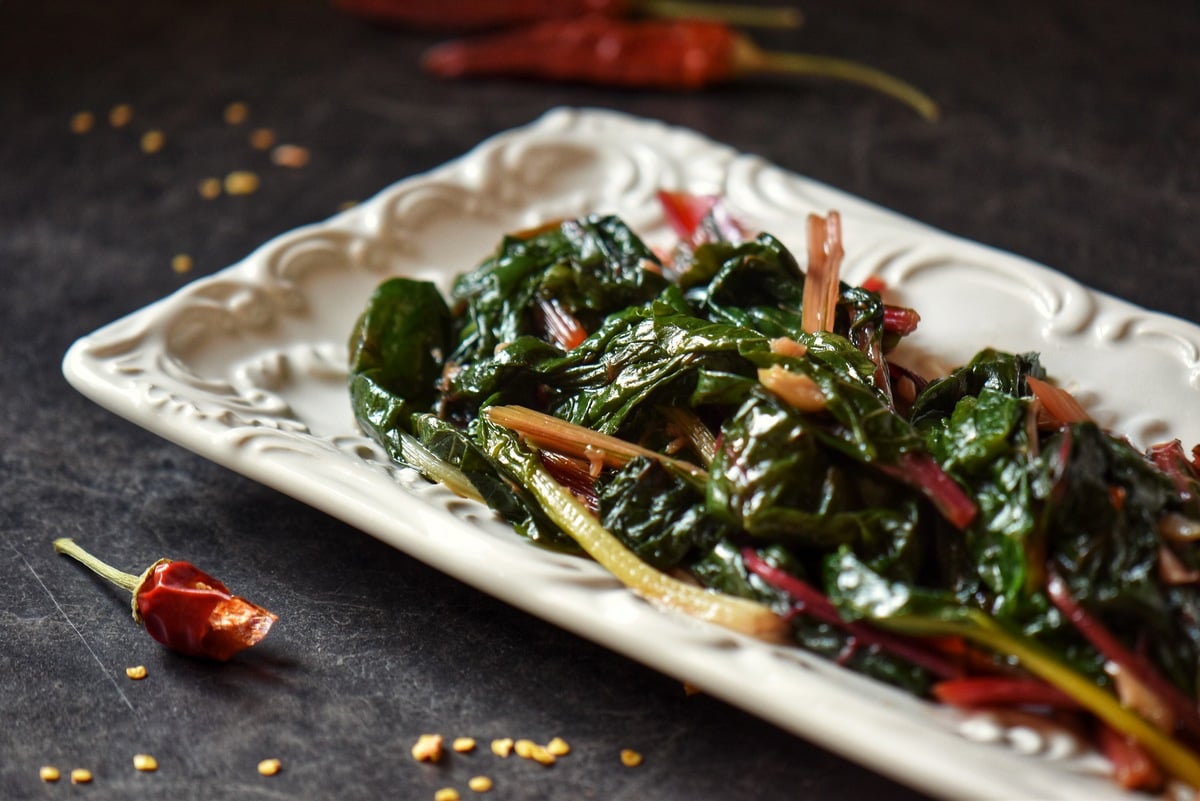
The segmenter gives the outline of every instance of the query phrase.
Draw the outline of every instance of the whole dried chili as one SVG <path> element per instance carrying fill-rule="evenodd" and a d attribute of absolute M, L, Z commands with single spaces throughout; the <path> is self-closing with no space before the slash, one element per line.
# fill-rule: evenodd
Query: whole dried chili
<path fill-rule="evenodd" d="M 343 12 L 375 22 L 411 28 L 450 31 L 472 31 L 526 24 L 549 19 L 568 19 L 591 15 L 613 18 L 640 16 L 678 18 L 683 17 L 720 20 L 731 24 L 773 27 L 794 27 L 800 24 L 803 16 L 794 8 L 749 6 L 738 3 L 717 3 L 668 0 L 444 0 L 434 3 L 423 0 L 333 0 L 334 7 Z"/>
<path fill-rule="evenodd" d="M 187 655 L 225 661 L 241 650 L 255 645 L 265 637 L 278 616 L 232 593 L 223 583 L 187 562 L 160 559 L 139 576 L 118 570 L 89 554 L 67 537 L 53 542 L 56 551 L 74 558 L 107 580 L 131 592 L 134 619 L 143 624 L 150 635 L 168 648 Z"/>
<path fill-rule="evenodd" d="M 588 83 L 618 87 L 694 90 L 752 75 L 777 74 L 840 80 L 866 86 L 904 102 L 928 120 L 936 119 L 939 110 L 933 100 L 911 85 L 871 67 L 841 59 L 801 53 L 766 52 L 725 23 L 700 20 L 661 20 L 627 21 L 595 16 L 564 20 L 548 20 L 520 28 L 442 43 L 425 52 L 421 65 L 429 73 L 446 78 L 501 76 Z"/>

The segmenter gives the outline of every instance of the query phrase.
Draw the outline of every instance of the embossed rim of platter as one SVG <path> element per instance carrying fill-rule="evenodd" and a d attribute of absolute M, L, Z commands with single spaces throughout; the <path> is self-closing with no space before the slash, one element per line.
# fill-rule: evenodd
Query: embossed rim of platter
<path fill-rule="evenodd" d="M 926 369 L 961 361 L 983 345 L 1042 352 L 1051 371 L 1067 379 L 1101 421 L 1146 442 L 1170 434 L 1200 441 L 1200 424 L 1185 415 L 1200 393 L 1200 329 L 1078 286 L 1061 274 L 1011 255 L 960 240 L 682 129 L 609 111 L 557 109 L 528 126 L 499 135 L 442 168 L 399 182 L 357 208 L 273 239 L 246 258 L 78 341 L 63 360 L 70 383 L 101 405 L 191 450 L 315 506 L 488 593 L 696 686 L 841 754 L 933 794 L 950 798 L 1121 798 L 1102 761 L 1062 733 L 936 707 L 792 648 L 767 645 L 656 609 L 631 595 L 591 562 L 543 551 L 519 539 L 485 509 L 390 464 L 381 450 L 354 429 L 344 397 L 344 338 L 373 284 L 396 271 L 431 278 L 444 287 L 453 273 L 471 267 L 505 231 L 598 210 L 619 213 L 654 244 L 668 237 L 654 194 L 660 188 L 722 194 L 738 217 L 798 247 L 806 211 L 840 210 L 846 231 L 848 279 L 878 274 L 899 298 L 923 311 L 922 327 L 905 356 Z"/>

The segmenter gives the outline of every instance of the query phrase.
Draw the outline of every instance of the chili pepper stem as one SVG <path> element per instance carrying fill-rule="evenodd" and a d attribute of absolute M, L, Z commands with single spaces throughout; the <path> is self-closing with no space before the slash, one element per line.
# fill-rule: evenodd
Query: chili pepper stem
<path fill-rule="evenodd" d="M 642 0 L 634 6 L 645 13 L 662 18 L 697 19 L 710 19 L 741 27 L 796 28 L 803 24 L 803 14 L 796 8 L 752 6 L 730 3 L 692 2 L 688 0 Z"/>
<path fill-rule="evenodd" d="M 740 36 L 734 61 L 739 71 L 745 73 L 770 73 L 833 79 L 857 84 L 875 90 L 907 105 L 928 121 L 936 121 L 941 114 L 935 101 L 916 87 L 889 74 L 860 63 L 838 58 L 805 53 L 763 51 L 748 39 Z"/>
<path fill-rule="evenodd" d="M 115 585 L 131 593 L 133 618 L 141 624 L 142 620 L 137 601 L 138 592 L 156 566 L 170 560 L 159 560 L 139 575 L 124 572 L 104 562 L 77 545 L 72 538 L 59 538 L 52 543 L 56 552 L 71 557 L 86 567 Z"/>
<path fill-rule="evenodd" d="M 53 544 L 56 552 L 69 556 L 110 582 L 132 593 L 136 592 L 143 580 L 142 576 L 124 572 L 106 563 L 84 550 L 70 538 L 61 538 L 55 540 Z"/>

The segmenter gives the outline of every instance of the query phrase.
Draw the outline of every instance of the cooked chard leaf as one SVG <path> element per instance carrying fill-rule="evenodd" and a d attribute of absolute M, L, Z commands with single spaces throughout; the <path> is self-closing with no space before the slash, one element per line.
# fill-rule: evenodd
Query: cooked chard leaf
<path fill-rule="evenodd" d="M 753 364 L 744 357 L 749 352 L 767 350 L 767 339 L 754 331 L 678 313 L 671 305 L 653 303 L 610 318 L 607 325 L 557 362 L 546 364 L 541 376 L 550 396 L 550 411 L 569 421 L 608 434 L 616 434 L 639 407 L 649 402 L 668 403 L 691 396 L 700 370 L 753 375 Z"/>
<path fill-rule="evenodd" d="M 688 296 L 708 319 L 759 331 L 770 337 L 795 336 L 803 330 L 800 324 L 803 289 L 803 273 L 791 255 L 776 238 L 763 234 L 754 240 L 737 245 L 718 243 L 703 245 L 696 252 L 697 263 L 701 265 L 700 274 L 712 273 L 711 279 L 702 284 L 696 284 Z M 698 276 L 689 272 L 684 281 L 694 282 Z"/>
<path fill-rule="evenodd" d="M 1044 465 L 1037 458 L 1026 427 L 1026 401 L 986 386 L 979 394 L 961 397 L 950 416 L 931 422 L 924 433 L 931 452 L 948 473 L 969 489 L 979 508 L 979 514 L 966 532 L 947 532 L 943 538 L 948 582 L 962 596 L 995 615 L 1012 616 L 1025 612 L 1046 613 L 1044 598 L 1037 593 L 1044 574 L 1044 549 L 1036 547 L 1039 529 L 1038 510 L 1048 491 Z"/>
<path fill-rule="evenodd" d="M 696 383 L 689 400 L 690 406 L 697 407 L 711 405 L 734 408 L 734 410 L 747 400 L 755 389 L 760 386 L 757 377 L 753 375 L 701 368 L 696 371 Z"/>
<path fill-rule="evenodd" d="M 1123 441 L 1115 440 L 1090 422 L 1072 425 L 1047 446 L 1056 480 L 1046 507 L 1046 527 L 1053 558 L 1062 568 L 1073 596 L 1103 605 L 1160 606 L 1155 588 L 1159 542 L 1156 523 L 1174 495 L 1169 481 Z"/>
<path fill-rule="evenodd" d="M 811 419 L 764 393 L 757 392 L 723 427 L 720 447 L 710 471 L 707 502 L 712 513 L 754 536 L 801 549 L 828 549 L 851 543 L 867 558 L 880 561 L 907 575 L 916 569 L 917 508 L 913 494 L 895 482 L 853 463 L 815 432 L 818 427 Z"/>
<path fill-rule="evenodd" d="M 630 462 L 605 483 L 598 493 L 601 525 L 613 532 L 645 561 L 659 568 L 673 567 L 694 551 L 707 551 L 726 534 L 726 528 L 708 513 L 702 496 L 689 483 L 674 475 L 655 460 L 639 457 Z"/>
<path fill-rule="evenodd" d="M 541 387 L 541 371 L 544 365 L 554 363 L 563 357 L 563 351 L 537 337 L 527 335 L 519 337 L 496 352 L 492 357 L 457 366 L 445 378 L 441 399 L 443 416 L 465 421 L 476 417 L 479 409 L 494 405 L 511 404 L 532 406 L 538 404 Z"/>
<path fill-rule="evenodd" d="M 447 461 L 430 450 L 410 432 L 413 422 L 413 412 L 405 400 L 380 386 L 373 378 L 377 370 L 373 369 L 353 376 L 350 381 L 350 390 L 353 407 L 360 427 L 383 447 L 392 461 L 416 469 L 430 479 L 444 484 L 461 496 L 485 500 L 475 485 L 454 461 Z"/>
<path fill-rule="evenodd" d="M 988 348 L 981 351 L 966 365 L 952 372 L 948 376 L 931 382 L 915 401 L 909 415 L 913 424 L 920 427 L 930 422 L 950 415 L 962 397 L 979 395 L 984 389 L 990 389 L 1016 397 L 1024 397 L 1030 394 L 1024 380 L 1027 375 L 1042 379 L 1045 375 L 1037 354 L 1011 354 Z"/>
<path fill-rule="evenodd" d="M 459 343 L 451 359 L 460 364 L 490 357 L 497 346 L 527 335 L 542 336 L 546 333 L 537 318 L 538 299 L 553 301 L 590 331 L 609 314 L 650 300 L 666 287 L 666 281 L 656 269 L 646 269 L 646 264 L 658 266 L 658 258 L 620 219 L 610 216 L 594 216 L 576 220 L 569 220 L 528 236 L 509 236 L 503 240 L 496 254 L 473 272 L 460 276 L 453 288 L 453 298 L 465 304 Z"/>
<path fill-rule="evenodd" d="M 437 381 L 442 371 L 441 357 L 450 342 L 452 321 L 450 313 L 436 287 L 427 282 L 396 278 L 385 282 L 376 289 L 356 324 L 350 340 L 349 387 L 352 410 L 361 428 L 383 446 L 394 460 L 411 465 L 413 460 L 405 455 L 405 435 L 414 433 L 413 418 L 426 410 L 436 397 Z"/>
<path fill-rule="evenodd" d="M 411 432 L 411 423 L 414 413 L 419 413 L 405 398 L 385 388 L 378 379 L 381 371 L 376 367 L 352 375 L 349 380 L 349 389 L 353 412 L 358 423 L 364 431 L 383 446 L 392 458 L 407 464 L 403 456 L 403 448 L 398 438 L 394 436 L 396 432 Z"/>
<path fill-rule="evenodd" d="M 442 360 L 451 341 L 452 316 L 441 295 L 432 283 L 396 277 L 383 283 L 375 291 L 357 322 L 350 338 L 350 375 L 371 372 L 378 384 L 414 405 L 423 406 L 432 402 L 436 393 L 436 383 L 442 372 Z"/>
<path fill-rule="evenodd" d="M 689 572 L 704 585 L 730 595 L 752 599 L 781 610 L 786 610 L 790 604 L 786 594 L 766 583 L 759 577 L 747 569 L 739 546 L 728 536 L 717 541 L 708 551 L 695 554 L 688 568 Z M 786 552 L 781 551 L 778 557 L 788 562 L 794 570 L 803 570 Z M 768 549 L 778 547 L 768 545 Z"/>
<path fill-rule="evenodd" d="M 801 335 L 799 342 L 805 346 L 807 360 L 819 365 L 845 381 L 870 386 L 876 365 L 846 337 L 830 332 L 819 332 Z"/>
<path fill-rule="evenodd" d="M 789 337 L 798 339 L 803 336 L 802 311 L 805 276 L 794 257 L 779 240 L 768 234 L 761 234 L 755 239 L 738 244 L 720 242 L 703 245 L 695 250 L 695 267 L 683 275 L 680 282 L 700 314 L 709 319 L 756 330 L 769 337 Z M 843 282 L 840 286 L 834 330 L 864 352 L 882 339 L 884 306 L 878 294 Z"/>
<path fill-rule="evenodd" d="M 1167 674 L 1178 684 L 1195 692 L 1196 666 L 1200 661 L 1200 641 L 1193 615 L 1198 605 L 1195 586 L 1163 584 L 1159 573 L 1161 541 L 1157 524 L 1160 517 L 1170 508 L 1176 496 L 1169 478 L 1159 471 L 1124 441 L 1110 436 L 1092 422 L 1072 425 L 1048 445 L 1055 482 L 1044 512 L 1050 559 L 1057 565 L 1075 599 L 1107 623 L 1110 630 L 1131 633 L 1130 646 L 1151 648 Z"/>

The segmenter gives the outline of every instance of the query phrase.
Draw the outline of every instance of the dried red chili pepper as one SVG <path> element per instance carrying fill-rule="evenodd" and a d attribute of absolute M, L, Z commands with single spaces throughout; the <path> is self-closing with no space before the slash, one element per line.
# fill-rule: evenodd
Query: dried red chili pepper
<path fill-rule="evenodd" d="M 435 3 L 424 0 L 333 0 L 334 7 L 341 11 L 375 22 L 412 28 L 449 31 L 472 31 L 526 24 L 548 19 L 568 19 L 591 15 L 615 18 L 637 16 L 715 19 L 733 24 L 772 27 L 797 27 L 803 18 L 796 8 L 748 6 L 737 3 L 717 3 L 668 0 L 441 0 Z"/>
<path fill-rule="evenodd" d="M 97 559 L 66 537 L 53 542 L 56 551 L 74 558 L 107 580 L 131 592 L 134 619 L 143 624 L 150 635 L 169 648 L 183 654 L 225 661 L 241 650 L 255 645 L 265 637 L 278 616 L 232 593 L 223 583 L 187 562 L 161 559 L 139 576 L 123 572 Z"/>
<path fill-rule="evenodd" d="M 520 28 L 439 44 L 426 52 L 421 63 L 426 72 L 445 78 L 500 76 L 589 83 L 619 87 L 694 90 L 751 75 L 772 73 L 840 80 L 867 86 L 909 105 L 926 119 L 936 119 L 939 113 L 934 101 L 914 87 L 888 74 L 855 62 L 811 54 L 766 52 L 725 23 L 699 20 L 671 20 L 623 21 L 594 16 L 565 20 L 548 20 Z"/>

